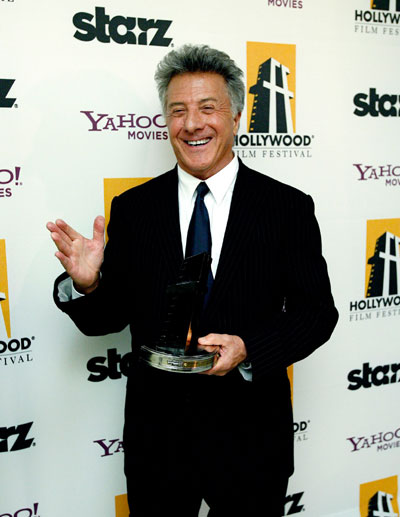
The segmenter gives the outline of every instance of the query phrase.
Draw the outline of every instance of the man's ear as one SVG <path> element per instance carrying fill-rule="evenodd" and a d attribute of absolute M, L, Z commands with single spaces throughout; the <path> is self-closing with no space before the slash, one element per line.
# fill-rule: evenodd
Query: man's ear
<path fill-rule="evenodd" d="M 234 123 L 234 127 L 233 130 L 234 136 L 236 136 L 238 132 L 240 123 L 240 119 L 241 119 L 242 112 L 238 112 L 233 119 Z"/>

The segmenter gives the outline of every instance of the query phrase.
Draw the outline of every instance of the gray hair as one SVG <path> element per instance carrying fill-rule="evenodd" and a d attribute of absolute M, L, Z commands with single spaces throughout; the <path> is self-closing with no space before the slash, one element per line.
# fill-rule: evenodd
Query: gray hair
<path fill-rule="evenodd" d="M 186 73 L 203 72 L 217 73 L 223 77 L 226 83 L 232 111 L 234 116 L 238 113 L 243 111 L 244 103 L 245 88 L 243 80 L 243 72 L 227 54 L 221 51 L 211 48 L 207 45 L 192 45 L 186 44 L 178 49 L 170 51 L 158 64 L 154 78 L 155 78 L 159 96 L 164 112 L 166 112 L 166 106 L 167 88 L 172 78 L 177 75 Z"/>

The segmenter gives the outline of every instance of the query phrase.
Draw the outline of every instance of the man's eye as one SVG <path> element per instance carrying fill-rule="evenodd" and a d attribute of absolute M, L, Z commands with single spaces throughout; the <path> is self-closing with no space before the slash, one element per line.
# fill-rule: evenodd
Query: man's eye
<path fill-rule="evenodd" d="M 170 112 L 171 117 L 172 116 L 179 116 L 183 114 L 184 113 L 184 109 L 182 108 L 176 108 L 174 109 Z"/>
<path fill-rule="evenodd" d="M 203 108 L 202 109 L 207 112 L 212 111 L 214 110 L 214 106 L 210 106 L 206 105 L 208 106 L 203 106 Z"/>

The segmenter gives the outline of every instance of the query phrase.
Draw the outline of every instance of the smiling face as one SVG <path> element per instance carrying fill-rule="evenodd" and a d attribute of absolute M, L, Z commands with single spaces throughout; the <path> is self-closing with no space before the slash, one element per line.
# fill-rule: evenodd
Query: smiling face
<path fill-rule="evenodd" d="M 168 86 L 167 93 L 166 116 L 171 143 L 179 165 L 184 171 L 204 180 L 217 173 L 229 163 L 233 157 L 232 149 L 234 136 L 238 130 L 240 114 L 233 116 L 225 79 L 220 74 L 197 72 L 195 73 L 185 73 L 173 77 Z"/>

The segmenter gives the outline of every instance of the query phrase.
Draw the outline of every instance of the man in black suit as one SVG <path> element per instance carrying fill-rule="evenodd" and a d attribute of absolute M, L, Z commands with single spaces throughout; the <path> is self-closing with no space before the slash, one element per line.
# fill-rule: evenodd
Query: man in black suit
<path fill-rule="evenodd" d="M 246 167 L 232 152 L 233 140 L 238 128 L 244 101 L 243 73 L 226 54 L 208 47 L 188 45 L 169 53 L 158 66 L 156 79 L 177 163 L 174 169 L 113 199 L 108 242 L 103 255 L 104 218 L 96 217 L 92 239 L 86 239 L 61 220 L 47 224 L 65 272 L 55 283 L 55 302 L 86 335 L 100 335 L 121 330 L 131 325 L 133 358 L 128 379 L 124 433 L 125 462 L 130 510 L 135 517 L 168 515 L 191 517 L 197 515 L 203 497 L 210 507 L 209 517 L 261 516 L 278 517 L 282 516 L 288 477 L 293 473 L 293 424 L 287 366 L 307 356 L 330 338 L 337 319 L 311 198 L 301 192 Z M 214 281 L 202 317 L 199 347 L 218 351 L 218 362 L 205 374 L 184 375 L 157 370 L 140 362 L 139 345 L 150 343 L 159 333 L 164 308 L 166 286 L 176 280 L 183 257 L 198 184 L 207 183 L 204 201 L 210 225 Z"/>

